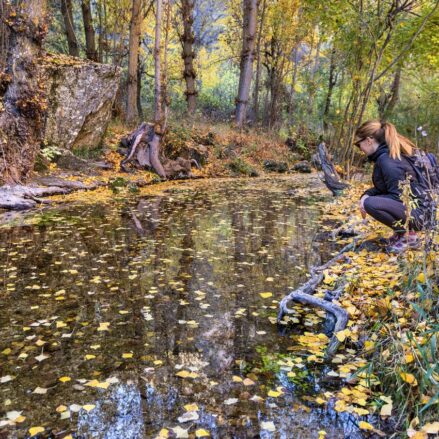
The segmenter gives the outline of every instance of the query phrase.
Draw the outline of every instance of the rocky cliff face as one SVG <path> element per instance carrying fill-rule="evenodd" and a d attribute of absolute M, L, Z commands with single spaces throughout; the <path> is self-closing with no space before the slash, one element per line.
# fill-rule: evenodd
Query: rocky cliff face
<path fill-rule="evenodd" d="M 48 104 L 44 138 L 45 145 L 72 150 L 80 148 L 95 148 L 101 141 L 111 117 L 111 110 L 116 94 L 120 77 L 120 68 L 110 65 L 96 63 L 58 54 L 47 56 L 42 60 Z"/>

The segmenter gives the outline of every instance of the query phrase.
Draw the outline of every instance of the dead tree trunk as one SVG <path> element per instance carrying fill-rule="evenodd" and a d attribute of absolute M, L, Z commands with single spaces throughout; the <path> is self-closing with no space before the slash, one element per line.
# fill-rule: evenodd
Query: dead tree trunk
<path fill-rule="evenodd" d="M 243 5 L 244 9 L 243 36 L 241 57 L 240 76 L 237 101 L 236 106 L 236 123 L 238 127 L 242 127 L 245 122 L 251 83 L 253 72 L 253 62 L 254 58 L 255 42 L 257 15 L 257 0 L 244 0 Z"/>
<path fill-rule="evenodd" d="M 28 178 L 33 168 L 36 156 L 41 145 L 45 111 L 47 107 L 46 98 L 40 73 L 36 61 L 41 55 L 43 41 L 47 31 L 46 18 L 46 0 L 29 0 L 12 9 L 7 20 L 10 30 L 10 50 L 7 63 L 7 78 L 0 86 L 0 95 L 4 93 L 3 99 L 0 105 L 0 181 L 11 183 L 23 182 Z"/>
<path fill-rule="evenodd" d="M 128 94 L 127 101 L 126 122 L 131 125 L 137 123 L 139 116 L 137 108 L 138 80 L 138 58 L 139 50 L 140 28 L 142 20 L 141 7 L 141 0 L 133 0 L 132 3 L 130 27 L 129 46 L 128 75 Z"/>
<path fill-rule="evenodd" d="M 63 17 L 66 35 L 68 44 L 69 52 L 71 56 L 79 57 L 79 50 L 77 41 L 74 29 L 73 15 L 72 10 L 72 0 L 61 0 L 61 10 Z"/>
<path fill-rule="evenodd" d="M 183 33 L 180 37 L 182 48 L 182 56 L 184 63 L 184 70 L 183 74 L 186 85 L 186 90 L 185 92 L 187 104 L 187 112 L 189 115 L 193 115 L 196 109 L 196 99 L 197 95 L 196 84 L 196 72 L 194 66 L 194 62 L 195 54 L 193 46 L 194 44 L 194 33 L 193 29 L 195 0 L 181 0 L 181 11 L 183 23 Z"/>
<path fill-rule="evenodd" d="M 86 54 L 87 58 L 93 61 L 97 62 L 98 60 L 97 52 L 95 42 L 95 32 L 93 26 L 92 16 L 90 4 L 90 0 L 82 0 L 81 4 L 83 19 L 85 35 L 86 43 Z"/>
<path fill-rule="evenodd" d="M 323 172 L 323 176 L 322 180 L 327 187 L 332 193 L 335 196 L 340 196 L 344 189 L 349 188 L 349 185 L 341 180 L 339 175 L 333 164 L 326 147 L 323 141 L 318 147 L 318 153 L 314 154 L 312 160 L 315 167 Z"/>

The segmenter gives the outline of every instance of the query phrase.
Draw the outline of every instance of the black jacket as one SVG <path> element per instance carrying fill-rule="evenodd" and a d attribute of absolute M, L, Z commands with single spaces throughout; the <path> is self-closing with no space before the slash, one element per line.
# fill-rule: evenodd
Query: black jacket
<path fill-rule="evenodd" d="M 375 162 L 372 178 L 374 187 L 369 189 L 363 193 L 363 195 L 376 196 L 381 196 L 400 201 L 401 190 L 399 187 L 399 183 L 407 178 L 408 175 L 412 176 L 414 182 L 417 180 L 415 171 L 414 171 L 412 166 L 405 157 L 401 154 L 401 160 L 397 159 L 392 159 L 389 155 L 389 150 L 386 143 L 382 143 L 375 152 L 368 157 L 369 160 Z"/>

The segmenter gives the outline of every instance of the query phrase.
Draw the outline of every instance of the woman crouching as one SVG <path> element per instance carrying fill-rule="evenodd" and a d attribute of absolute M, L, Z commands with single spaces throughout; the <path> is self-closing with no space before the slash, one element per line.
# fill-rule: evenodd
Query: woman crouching
<path fill-rule="evenodd" d="M 390 123 L 373 120 L 363 123 L 356 132 L 355 144 L 374 164 L 372 179 L 374 187 L 369 189 L 360 198 L 360 210 L 364 219 L 367 214 L 378 221 L 393 229 L 394 233 L 386 242 L 392 252 L 403 252 L 407 247 L 414 248 L 419 247 L 419 239 L 415 231 L 422 231 L 426 206 L 423 192 L 416 191 L 420 195 L 416 200 L 416 208 L 411 210 L 408 225 L 409 230 L 405 230 L 407 219 L 407 208 L 401 200 L 402 189 L 399 184 L 409 178 L 412 184 L 416 184 L 418 178 L 413 165 L 413 157 L 415 146 L 410 140 L 398 133 L 394 125 Z"/>

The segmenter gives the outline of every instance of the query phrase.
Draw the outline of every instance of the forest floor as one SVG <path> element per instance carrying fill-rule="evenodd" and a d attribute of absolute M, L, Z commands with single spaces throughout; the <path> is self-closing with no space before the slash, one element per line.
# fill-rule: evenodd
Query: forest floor
<path fill-rule="evenodd" d="M 357 183 L 345 194 L 333 203 L 326 217 L 343 225 L 343 229 L 353 228 L 362 238 L 338 239 L 339 243 L 344 245 L 356 239 L 361 250 L 347 252 L 346 257 L 325 271 L 324 283 L 316 295 L 322 297 L 327 289 L 334 289 L 341 283 L 345 283 L 346 287 L 338 303 L 349 312 L 349 321 L 346 329 L 336 334 L 337 338 L 345 344 L 332 360 L 334 368 L 328 375 L 343 378 L 345 385 L 336 392 L 325 392 L 315 400 L 318 404 L 327 405 L 335 401 L 335 411 L 365 415 L 373 413 L 379 414 L 384 422 L 386 433 L 380 431 L 368 422 L 359 422 L 360 428 L 387 437 L 393 428 L 397 437 L 407 436 L 413 438 L 422 439 L 438 434 L 439 372 L 437 343 L 438 327 L 437 312 L 438 279 L 439 239 L 433 234 L 423 235 L 423 242 L 430 240 L 433 244 L 429 252 L 423 246 L 418 250 L 409 250 L 399 256 L 388 252 L 380 240 L 390 235 L 389 229 L 372 220 L 361 221 L 357 202 L 366 186 Z M 306 361 L 321 361 L 325 345 L 315 334 L 309 334 L 303 339 L 312 355 Z"/>

